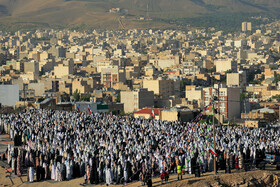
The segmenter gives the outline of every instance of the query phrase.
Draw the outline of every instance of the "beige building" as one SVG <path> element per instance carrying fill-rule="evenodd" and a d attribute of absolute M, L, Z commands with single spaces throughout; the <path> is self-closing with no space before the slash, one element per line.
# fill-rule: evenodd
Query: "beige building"
<path fill-rule="evenodd" d="M 126 80 L 129 80 L 135 78 L 139 78 L 140 72 L 140 67 L 138 66 L 126 66 L 125 69 L 126 76 Z"/>
<path fill-rule="evenodd" d="M 232 70 L 230 71 L 235 72 L 237 69 L 237 65 L 236 61 L 235 61 L 231 59 L 217 59 L 219 60 L 215 60 L 214 62 L 216 66 L 216 72 L 225 72 L 229 70 Z"/>
<path fill-rule="evenodd" d="M 278 116 L 274 110 L 272 109 L 267 108 L 263 108 L 261 109 L 253 110 L 248 113 L 242 113 L 241 115 L 241 119 L 245 119 L 258 120 L 275 121 L 278 117 Z"/>
<path fill-rule="evenodd" d="M 145 76 L 147 76 L 151 77 L 155 75 L 156 73 L 156 69 L 153 65 L 149 64 L 144 67 Z"/>
<path fill-rule="evenodd" d="M 246 72 L 244 71 L 236 73 L 227 73 L 227 78 L 226 76 L 227 82 L 227 86 L 230 87 L 245 87 L 246 85 Z"/>
<path fill-rule="evenodd" d="M 164 110 L 160 111 L 160 120 L 165 121 L 182 121 L 187 122 L 191 121 L 194 117 L 193 111 L 189 110 L 184 110 L 173 109 L 169 110 Z"/>
<path fill-rule="evenodd" d="M 242 22 L 242 31 L 244 32 L 248 31 L 252 31 L 252 26 L 251 22 Z"/>
<path fill-rule="evenodd" d="M 180 61 L 179 56 L 176 56 L 165 54 L 164 55 L 155 57 L 156 58 L 150 59 L 149 58 L 149 63 L 150 63 L 162 69 L 171 67 L 179 64 Z"/>
<path fill-rule="evenodd" d="M 84 94 L 91 92 L 92 90 L 90 86 L 90 85 L 87 84 L 87 81 L 86 81 L 82 79 L 75 79 L 74 81 L 73 79 L 72 85 L 72 89 L 74 93 L 77 89 L 79 93 Z"/>
<path fill-rule="evenodd" d="M 257 128 L 261 127 L 260 126 L 259 120 L 246 120 L 244 124 L 245 127 Z"/>
<path fill-rule="evenodd" d="M 74 65 L 73 61 L 70 61 L 66 62 L 62 64 L 58 64 L 58 66 L 55 66 L 54 69 L 54 76 L 56 76 L 58 78 L 62 78 L 62 77 L 70 75 L 74 73 Z"/>
<path fill-rule="evenodd" d="M 117 66 L 109 66 L 101 69 L 101 85 L 102 83 L 105 88 L 110 88 L 116 86 L 117 83 L 121 82 L 125 82 L 125 71 L 123 69 L 119 69 L 119 67 Z"/>
<path fill-rule="evenodd" d="M 143 88 L 147 88 L 149 91 L 153 91 L 156 96 L 161 99 L 165 99 L 171 97 L 169 96 L 175 95 L 179 96 L 180 94 L 180 84 L 179 80 L 160 80 L 162 79 L 154 80 L 145 80 L 147 79 L 143 80 Z"/>
<path fill-rule="evenodd" d="M 215 95 L 218 99 L 215 102 L 215 109 L 220 109 L 220 113 L 221 116 L 219 118 L 222 119 L 222 115 L 224 119 L 229 119 L 240 118 L 241 109 L 240 106 L 240 88 L 229 88 L 223 85 L 216 85 L 218 84 L 214 85 L 214 88 L 210 87 L 206 88 L 203 88 L 203 97 L 202 101 L 204 104 L 204 106 L 208 106 Z M 205 113 L 208 114 L 213 113 L 212 109 L 207 107 Z"/>
<path fill-rule="evenodd" d="M 31 81 L 38 80 L 39 76 L 40 75 L 33 73 L 35 72 L 28 72 L 24 74 L 20 74 L 20 76 L 25 83 L 29 83 L 29 81 Z"/>
<path fill-rule="evenodd" d="M 126 113 L 130 113 L 143 108 L 146 107 L 153 107 L 154 105 L 154 93 L 153 91 L 149 91 L 146 89 L 136 89 L 138 90 L 128 91 L 121 91 L 120 94 L 121 103 L 124 103 L 124 112 Z"/>
<path fill-rule="evenodd" d="M 133 113 L 135 114 L 133 114 L 135 118 L 153 119 L 152 118 L 159 120 L 160 119 L 160 115 L 161 111 L 165 110 L 166 109 L 156 108 L 145 108 L 143 109 L 142 109 L 136 112 Z M 153 115 L 154 112 L 154 117 Z"/>
<path fill-rule="evenodd" d="M 188 100 L 189 101 L 198 100 L 196 101 L 202 100 L 203 93 L 202 88 L 196 88 L 194 85 L 192 88 L 188 89 L 189 86 L 186 86 L 186 89 L 185 96 Z"/>
<path fill-rule="evenodd" d="M 24 62 L 24 73 L 28 73 L 31 72 L 35 74 L 35 75 L 39 75 L 39 63 L 35 61 L 26 61 L 28 62 Z"/>
<path fill-rule="evenodd" d="M 35 96 L 41 96 L 43 95 L 45 91 L 45 87 L 44 83 L 30 83 L 28 86 L 29 89 L 33 89 L 35 92 Z"/>

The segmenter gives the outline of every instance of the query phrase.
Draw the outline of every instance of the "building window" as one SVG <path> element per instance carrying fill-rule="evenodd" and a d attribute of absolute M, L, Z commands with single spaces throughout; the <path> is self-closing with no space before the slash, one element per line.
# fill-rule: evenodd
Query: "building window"
<path fill-rule="evenodd" d="M 219 100 L 221 101 L 225 101 L 225 97 L 220 97 Z"/>
<path fill-rule="evenodd" d="M 221 96 L 225 96 L 225 92 L 224 91 L 220 91 L 219 94 Z"/>
<path fill-rule="evenodd" d="M 219 103 L 220 107 L 225 107 L 225 103 L 220 103 L 220 105 Z"/>

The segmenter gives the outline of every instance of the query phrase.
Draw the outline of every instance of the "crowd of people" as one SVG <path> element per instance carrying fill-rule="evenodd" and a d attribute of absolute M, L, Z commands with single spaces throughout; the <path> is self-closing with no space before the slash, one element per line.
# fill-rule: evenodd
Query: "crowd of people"
<path fill-rule="evenodd" d="M 216 127 L 216 149 L 217 157 L 208 150 L 213 145 L 212 124 L 194 122 L 188 123 L 178 121 L 170 122 L 153 119 L 141 119 L 97 113 L 91 114 L 76 112 L 45 110 L 29 110 L 24 113 L 12 114 L 0 114 L 0 128 L 9 134 L 14 143 L 7 146 L 7 160 L 16 175 L 21 176 L 26 170 L 29 182 L 47 180 L 62 181 L 80 177 L 85 177 L 85 183 L 92 184 L 106 183 L 107 185 L 114 184 L 125 184 L 132 181 L 140 180 L 142 185 L 152 186 L 152 176 L 160 176 L 163 182 L 168 180 L 169 174 L 178 174 L 178 180 L 182 178 L 182 174 L 194 174 L 198 171 L 203 173 L 213 171 L 216 158 L 218 170 L 245 169 L 246 164 L 257 165 L 264 157 L 266 152 L 279 152 L 280 139 L 279 131 L 263 128 L 248 128 L 228 126 Z"/>

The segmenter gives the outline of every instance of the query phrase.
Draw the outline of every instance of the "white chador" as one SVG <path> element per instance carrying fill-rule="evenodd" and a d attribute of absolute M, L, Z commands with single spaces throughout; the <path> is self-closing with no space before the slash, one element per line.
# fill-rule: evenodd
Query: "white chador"
<path fill-rule="evenodd" d="M 8 164 L 11 162 L 12 158 L 11 152 L 12 152 L 11 148 L 11 144 L 8 144 L 8 153 L 7 157 L 8 155 L 7 161 L 8 159 Z"/>
<path fill-rule="evenodd" d="M 191 165 L 191 161 L 188 161 L 188 172 L 190 176 L 192 174 Z"/>
<path fill-rule="evenodd" d="M 16 170 L 15 169 L 15 159 L 16 158 L 12 157 L 12 171 Z"/>
<path fill-rule="evenodd" d="M 56 168 L 56 172 L 55 177 L 56 175 L 55 180 L 56 181 L 62 181 L 59 179 L 61 179 L 60 175 L 61 177 L 61 172 L 60 168 L 61 170 L 60 166 L 60 162 L 58 162 Z"/>
<path fill-rule="evenodd" d="M 111 170 L 112 169 L 108 168 L 106 170 L 106 184 L 110 185 L 112 182 L 112 177 Z"/>
<path fill-rule="evenodd" d="M 127 182 L 128 180 L 128 172 L 126 166 L 124 169 L 124 181 Z"/>
<path fill-rule="evenodd" d="M 34 168 L 32 167 L 30 167 L 28 168 L 29 172 L 29 182 L 34 182 Z"/>
<path fill-rule="evenodd" d="M 55 180 L 56 178 L 56 168 L 55 164 L 52 164 L 51 169 L 51 180 Z"/>
<path fill-rule="evenodd" d="M 71 170 L 69 161 L 68 159 L 65 163 L 66 167 L 66 179 L 69 180 L 71 179 Z"/>

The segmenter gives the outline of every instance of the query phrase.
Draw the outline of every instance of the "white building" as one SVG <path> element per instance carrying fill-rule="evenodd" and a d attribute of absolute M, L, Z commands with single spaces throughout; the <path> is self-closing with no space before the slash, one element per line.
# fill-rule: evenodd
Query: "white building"
<path fill-rule="evenodd" d="M 19 85 L 15 84 L 16 85 L 0 85 L 0 102 L 2 106 L 14 106 L 19 100 Z"/>

